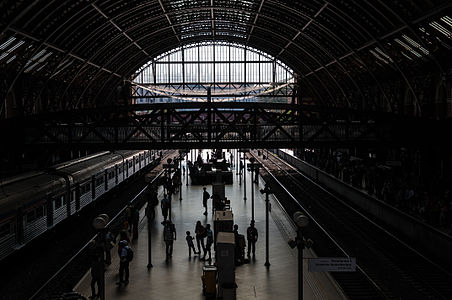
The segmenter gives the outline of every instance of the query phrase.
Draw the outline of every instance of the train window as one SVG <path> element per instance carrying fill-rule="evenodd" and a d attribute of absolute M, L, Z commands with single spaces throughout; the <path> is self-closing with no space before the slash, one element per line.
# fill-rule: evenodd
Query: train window
<path fill-rule="evenodd" d="M 97 178 L 96 179 L 96 186 L 100 186 L 104 181 L 104 177 L 102 176 Z"/>
<path fill-rule="evenodd" d="M 61 207 L 62 205 L 62 203 L 61 198 L 58 198 L 54 200 L 54 205 L 55 209 L 57 209 Z"/>
<path fill-rule="evenodd" d="M 122 171 L 121 167 L 118 167 L 118 173 L 121 173 Z"/>
<path fill-rule="evenodd" d="M 28 223 L 32 222 L 36 219 L 35 212 L 36 211 L 32 210 L 28 212 L 26 216 L 26 222 Z"/>
<path fill-rule="evenodd" d="M 36 209 L 36 219 L 38 219 L 44 216 L 44 206 L 42 206 Z"/>
<path fill-rule="evenodd" d="M 109 180 L 114 178 L 115 176 L 115 175 L 114 171 L 112 171 L 108 173 L 108 178 Z"/>
<path fill-rule="evenodd" d="M 0 226 L 0 239 L 4 237 L 5 237 L 11 233 L 11 223 L 6 223 L 1 225 Z"/>
<path fill-rule="evenodd" d="M 81 195 L 83 195 L 89 192 L 91 188 L 91 187 L 90 183 L 89 183 L 82 185 L 80 189 L 80 191 Z"/>
<path fill-rule="evenodd" d="M 130 161 L 129 164 L 129 168 L 133 167 L 133 161 Z"/>

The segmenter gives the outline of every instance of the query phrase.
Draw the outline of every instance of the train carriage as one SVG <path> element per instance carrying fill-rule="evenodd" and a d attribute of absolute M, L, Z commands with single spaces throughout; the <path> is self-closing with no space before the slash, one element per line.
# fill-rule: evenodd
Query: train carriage
<path fill-rule="evenodd" d="M 114 153 L 103 152 L 57 165 L 46 171 L 33 172 L 3 181 L 0 187 L 0 260 L 11 254 L 14 250 L 21 247 L 50 228 L 54 226 L 89 204 L 146 166 L 155 162 L 145 158 L 150 157 L 150 151 L 118 151 Z"/>

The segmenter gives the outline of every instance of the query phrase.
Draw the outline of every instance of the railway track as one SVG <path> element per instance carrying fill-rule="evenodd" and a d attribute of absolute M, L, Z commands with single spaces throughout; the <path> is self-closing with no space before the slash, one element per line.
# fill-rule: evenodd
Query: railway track
<path fill-rule="evenodd" d="M 349 256 L 356 257 L 358 271 L 354 273 L 331 273 L 350 299 L 452 299 L 452 274 L 427 258 L 382 227 L 376 222 L 348 204 L 338 196 L 320 187 L 293 167 L 271 154 L 266 161 L 261 159 L 256 155 L 252 155 L 265 166 L 265 170 L 262 174 L 266 181 L 278 183 L 272 185 L 276 195 L 280 200 L 284 199 L 282 204 L 290 216 L 299 209 L 305 210 L 312 220 L 311 225 L 305 231 L 307 236 L 315 241 L 314 249 L 319 257 Z M 280 183 L 284 187 L 277 187 Z M 288 196 L 287 192 L 295 196 Z"/>

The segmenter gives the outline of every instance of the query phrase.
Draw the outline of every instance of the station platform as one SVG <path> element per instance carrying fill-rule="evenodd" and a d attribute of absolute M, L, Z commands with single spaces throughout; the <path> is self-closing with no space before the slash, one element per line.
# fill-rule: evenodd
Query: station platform
<path fill-rule="evenodd" d="M 210 223 L 213 229 L 212 200 L 208 202 L 208 216 L 203 215 L 202 197 L 203 185 L 186 186 L 187 171 L 183 176 L 182 195 L 183 200 L 179 201 L 179 192 L 172 196 L 172 221 L 176 227 L 177 235 L 171 260 L 165 262 L 165 244 L 163 240 L 163 219 L 160 208 L 156 206 L 156 218 L 152 224 L 152 261 L 153 267 L 148 270 L 148 229 L 143 207 L 140 213 L 139 238 L 131 243 L 135 258 L 130 264 L 130 276 L 128 285 L 115 285 L 118 280 L 119 260 L 116 246 L 112 250 L 112 264 L 107 267 L 105 277 L 105 299 L 203 299 L 201 278 L 203 266 L 210 264 L 196 255 L 189 258 L 185 232 L 190 231 L 193 237 L 196 221 L 200 220 L 203 225 Z M 265 260 L 265 196 L 259 192 L 264 187 L 262 178 L 259 184 L 251 184 L 251 172 L 246 172 L 247 201 L 244 200 L 244 190 L 243 179 L 239 185 L 239 177 L 233 169 L 234 183 L 225 187 L 226 197 L 231 200 L 231 208 L 234 215 L 234 223 L 239 226 L 239 233 L 246 235 L 246 231 L 251 219 L 251 188 L 254 188 L 255 206 L 255 225 L 260 236 L 256 244 L 256 256 L 249 263 L 235 267 L 236 288 L 236 299 L 298 299 L 298 289 L 297 250 L 289 247 L 287 241 L 296 236 L 295 229 L 274 198 L 270 194 L 271 211 L 269 215 L 269 267 L 264 266 Z M 304 299 L 347 299 L 340 289 L 328 273 L 310 273 L 307 269 L 307 262 L 304 258 L 304 274 L 303 281 Z M 89 271 L 73 289 L 87 297 L 91 294 L 90 284 L 91 276 Z M 303 254 L 305 258 L 316 257 L 310 249 L 306 249 Z M 159 201 L 163 195 L 163 190 L 159 189 Z M 208 185 L 207 189 L 212 195 L 212 187 Z M 215 257 L 213 247 L 211 256 Z"/>

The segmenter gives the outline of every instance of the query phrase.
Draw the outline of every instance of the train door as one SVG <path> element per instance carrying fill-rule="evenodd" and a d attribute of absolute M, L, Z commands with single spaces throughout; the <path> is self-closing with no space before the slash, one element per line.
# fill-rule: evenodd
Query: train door
<path fill-rule="evenodd" d="M 118 185 L 118 180 L 119 174 L 118 169 L 118 165 L 116 164 L 114 168 L 115 176 L 115 185 Z"/>
<path fill-rule="evenodd" d="M 104 173 L 104 186 L 106 192 L 108 189 L 108 185 L 109 177 L 110 169 L 106 169 Z"/>
<path fill-rule="evenodd" d="M 129 164 L 127 159 L 125 162 L 126 176 L 127 179 L 129 175 Z"/>
<path fill-rule="evenodd" d="M 76 211 L 80 210 L 80 184 L 78 183 L 76 184 L 75 193 L 75 209 Z"/>
<path fill-rule="evenodd" d="M 24 224 L 23 211 L 23 207 L 17 208 L 15 221 L 16 235 L 16 244 L 21 245 L 24 243 Z"/>
<path fill-rule="evenodd" d="M 91 178 L 91 185 L 92 199 L 90 200 L 94 201 L 96 194 L 96 179 L 94 174 Z"/>
<path fill-rule="evenodd" d="M 71 193 L 70 206 L 71 214 L 72 214 L 76 211 L 76 207 L 77 191 L 77 187 L 73 188 L 72 187 Z"/>
<path fill-rule="evenodd" d="M 54 223 L 53 216 L 53 212 L 52 197 L 49 195 L 47 195 L 46 205 L 47 217 L 47 227 L 49 228 L 53 226 L 53 221 Z"/>

